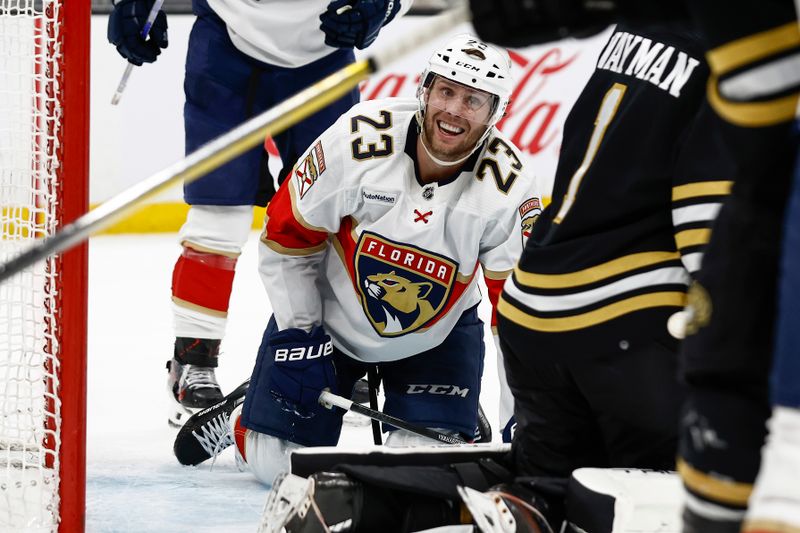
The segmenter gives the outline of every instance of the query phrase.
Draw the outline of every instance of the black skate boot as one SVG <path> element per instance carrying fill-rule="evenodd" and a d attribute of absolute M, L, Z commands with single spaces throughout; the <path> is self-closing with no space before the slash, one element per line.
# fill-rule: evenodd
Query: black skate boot
<path fill-rule="evenodd" d="M 221 401 L 214 405 L 198 412 L 189 417 L 176 436 L 173 448 L 174 453 L 179 462 L 184 465 L 197 465 L 210 458 L 214 457 L 234 443 L 233 431 L 230 427 L 230 417 L 235 408 L 243 403 L 249 383 L 248 379 Z"/>
<path fill-rule="evenodd" d="M 169 396 L 172 404 L 169 416 L 169 423 L 174 426 L 180 427 L 186 419 L 198 410 L 211 406 L 223 399 L 222 393 L 216 378 L 214 369 L 218 366 L 218 356 L 220 343 L 220 339 L 198 339 L 179 337 L 175 341 L 174 358 L 167 362 L 168 378 L 167 384 Z"/>

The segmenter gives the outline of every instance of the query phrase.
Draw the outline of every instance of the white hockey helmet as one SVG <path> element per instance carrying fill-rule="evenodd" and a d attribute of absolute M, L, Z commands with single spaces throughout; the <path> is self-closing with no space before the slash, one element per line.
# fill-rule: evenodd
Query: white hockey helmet
<path fill-rule="evenodd" d="M 419 102 L 418 121 L 422 124 L 427 103 L 427 90 L 432 84 L 437 75 L 465 86 L 477 89 L 493 95 L 492 109 L 486 124 L 488 129 L 478 144 L 486 137 L 493 126 L 504 116 L 513 88 L 513 81 L 510 76 L 511 68 L 511 61 L 506 51 L 483 42 L 470 34 L 461 34 L 454 37 L 430 57 L 427 69 L 422 73 L 417 91 L 417 97 Z"/>

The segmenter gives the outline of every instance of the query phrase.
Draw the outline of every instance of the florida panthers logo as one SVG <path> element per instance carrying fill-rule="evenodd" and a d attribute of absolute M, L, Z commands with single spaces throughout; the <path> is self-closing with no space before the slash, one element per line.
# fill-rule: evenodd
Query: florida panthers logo
<path fill-rule="evenodd" d="M 457 272 L 457 264 L 448 258 L 408 245 L 393 242 L 375 234 L 364 232 L 360 238 L 355 257 L 356 276 L 364 310 L 378 334 L 385 337 L 400 336 L 417 330 L 430 323 L 443 308 L 454 284 Z"/>
<path fill-rule="evenodd" d="M 522 245 L 524 249 L 527 240 L 531 233 L 534 226 L 540 215 L 542 210 L 539 198 L 535 197 L 525 201 L 518 209 L 521 221 Z"/>

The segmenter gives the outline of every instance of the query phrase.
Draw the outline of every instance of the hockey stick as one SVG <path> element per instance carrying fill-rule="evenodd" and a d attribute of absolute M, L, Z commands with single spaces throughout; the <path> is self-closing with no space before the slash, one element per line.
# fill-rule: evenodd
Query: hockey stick
<path fill-rule="evenodd" d="M 478 443 L 486 443 L 491 442 L 493 437 L 491 425 L 482 408 L 479 402 L 478 407 L 478 436 L 475 441 Z"/>
<path fill-rule="evenodd" d="M 469 9 L 463 1 L 454 9 L 434 17 L 423 26 L 402 36 L 392 45 L 350 65 L 332 74 L 205 145 L 181 160 L 152 175 L 141 182 L 125 190 L 62 228 L 54 234 L 34 243 L 19 255 L 7 262 L 0 264 L 0 283 L 17 273 L 50 255 L 64 251 L 85 240 L 92 234 L 109 226 L 133 212 L 144 201 L 179 183 L 190 183 L 263 142 L 266 137 L 272 136 L 285 130 L 343 96 L 364 79 L 410 51 L 446 32 L 454 26 L 469 20 Z"/>
<path fill-rule="evenodd" d="M 468 444 L 463 439 L 436 431 L 432 429 L 415 425 L 400 419 L 366 407 L 340 396 L 331 393 L 327 391 L 323 391 L 320 395 L 319 399 L 319 403 L 326 407 L 335 406 L 345 410 L 352 411 L 376 420 L 436 441 L 448 444 Z"/>

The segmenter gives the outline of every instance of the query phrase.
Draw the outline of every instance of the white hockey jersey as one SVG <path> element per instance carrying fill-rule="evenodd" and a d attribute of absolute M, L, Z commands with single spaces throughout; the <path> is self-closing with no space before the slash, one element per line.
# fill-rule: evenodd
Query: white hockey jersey
<path fill-rule="evenodd" d="M 320 16 L 326 9 L 331 0 L 208 0 L 209 5 L 225 23 L 232 41 L 236 48 L 253 58 L 269 64 L 289 68 L 296 68 L 320 59 L 337 49 L 324 44 L 324 34 L 320 29 Z M 403 15 L 411 6 L 413 0 L 403 0 L 395 19 Z"/>
<path fill-rule="evenodd" d="M 493 306 L 504 282 L 521 254 L 523 243 L 542 207 L 531 174 L 523 167 L 518 149 L 496 130 L 466 162 L 460 173 L 437 183 L 421 183 L 416 171 L 417 124 L 414 116 L 418 105 L 416 99 L 386 99 L 359 103 L 321 135 L 299 161 L 268 207 L 265 230 L 261 240 L 260 270 L 279 328 L 307 328 L 322 323 L 337 347 L 360 360 L 372 362 L 401 359 L 435 347 L 443 341 L 464 311 L 479 303 L 481 298 L 476 275 L 481 263 Z"/>

